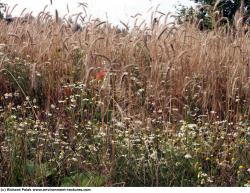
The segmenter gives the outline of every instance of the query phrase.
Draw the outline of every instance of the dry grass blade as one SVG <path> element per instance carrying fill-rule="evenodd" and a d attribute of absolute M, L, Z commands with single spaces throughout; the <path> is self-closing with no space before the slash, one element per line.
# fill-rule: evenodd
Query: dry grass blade
<path fill-rule="evenodd" d="M 125 27 L 127 31 L 129 30 L 129 26 L 123 22 L 121 21 L 119 22 Z"/>
<path fill-rule="evenodd" d="M 221 0 L 217 0 L 214 5 L 213 10 L 215 11 L 216 10 L 218 5 L 223 1 Z"/>
<path fill-rule="evenodd" d="M 159 41 L 161 37 L 169 28 L 168 26 L 164 28 L 160 33 L 157 38 Z"/>
<path fill-rule="evenodd" d="M 69 14 L 70 11 L 68 3 L 67 6 L 67 11 Z"/>
<path fill-rule="evenodd" d="M 59 16 L 57 8 L 55 11 L 55 15 L 56 23 L 60 22 L 59 21 Z"/>

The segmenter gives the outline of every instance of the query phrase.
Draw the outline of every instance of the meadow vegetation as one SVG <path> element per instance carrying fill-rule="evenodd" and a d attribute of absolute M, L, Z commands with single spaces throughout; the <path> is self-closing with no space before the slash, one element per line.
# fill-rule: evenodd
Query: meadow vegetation
<path fill-rule="evenodd" d="M 76 31 L 67 25 L 67 21 L 55 20 L 48 14 L 42 12 L 39 16 L 24 22 L 17 20 L 8 24 L 4 21 L 0 21 L 0 157 L 0 186 L 250 186 L 250 45 L 250 32 L 228 27 L 216 27 L 210 31 L 199 31 L 198 24 L 186 23 L 179 25 L 167 22 L 169 15 L 160 14 L 158 20 L 152 20 L 151 26 L 136 22 L 132 27 L 123 23 L 123 31 L 106 22 L 95 20 L 81 20 L 82 30 Z"/>

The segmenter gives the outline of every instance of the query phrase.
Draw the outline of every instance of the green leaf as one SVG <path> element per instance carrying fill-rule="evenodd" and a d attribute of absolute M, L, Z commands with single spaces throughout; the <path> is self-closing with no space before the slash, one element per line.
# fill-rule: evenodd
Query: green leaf
<path fill-rule="evenodd" d="M 41 180 L 50 176 L 53 174 L 53 170 L 50 170 L 48 166 L 48 163 L 36 164 L 32 161 L 27 161 L 26 165 L 26 169 L 27 173 L 31 176 L 35 176 L 39 178 L 37 179 L 41 179 Z"/>
<path fill-rule="evenodd" d="M 105 177 L 97 174 L 91 173 L 84 173 L 86 174 L 81 173 L 80 174 L 76 174 L 68 177 L 63 178 L 61 185 L 63 187 L 69 187 L 73 186 L 80 187 L 96 187 L 104 185 L 106 180 L 105 181 Z"/>

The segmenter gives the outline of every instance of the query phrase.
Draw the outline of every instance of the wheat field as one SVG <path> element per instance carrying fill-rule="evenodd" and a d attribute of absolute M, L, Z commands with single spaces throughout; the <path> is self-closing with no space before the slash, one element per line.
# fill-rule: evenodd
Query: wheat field
<path fill-rule="evenodd" d="M 107 22 L 96 19 L 87 20 L 79 15 L 77 20 L 80 25 L 73 24 L 66 20 L 41 12 L 37 18 L 30 17 L 26 20 L 17 19 L 10 23 L 0 20 L 0 97 L 0 186 L 250 186 L 250 180 L 250 65 L 250 33 L 246 31 L 242 32 L 229 27 L 217 27 L 210 31 L 201 31 L 196 23 L 186 23 L 179 25 L 168 22 L 170 15 L 163 14 L 149 25 L 138 23 L 130 26 L 122 22 L 122 27 L 118 28 Z"/>

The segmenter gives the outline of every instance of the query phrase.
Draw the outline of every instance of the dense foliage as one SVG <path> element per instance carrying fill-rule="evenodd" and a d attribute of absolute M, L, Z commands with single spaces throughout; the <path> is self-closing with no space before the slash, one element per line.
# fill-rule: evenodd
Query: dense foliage
<path fill-rule="evenodd" d="M 228 19 L 232 21 L 237 10 L 239 10 L 242 2 L 243 2 L 244 11 L 244 15 L 245 17 L 249 17 L 250 15 L 250 0 L 214 0 L 193 0 L 197 3 L 201 3 L 203 5 L 208 5 L 214 7 L 216 4 L 216 8 L 220 11 L 221 11 L 223 17 L 227 17 Z"/>
<path fill-rule="evenodd" d="M 248 19 L 250 15 L 250 0 L 197 0 L 193 0 L 197 5 L 198 6 L 194 9 L 195 8 L 181 7 L 179 10 L 179 17 L 182 22 L 186 20 L 190 21 L 195 20 L 201 23 L 200 24 L 201 29 L 212 29 L 217 21 L 221 19 L 222 18 L 227 18 L 227 22 L 225 19 L 223 23 L 228 22 L 232 25 L 235 21 L 234 19 L 237 12 L 238 11 L 242 11 L 242 19 L 243 23 L 245 23 L 249 24 L 249 20 Z"/>
<path fill-rule="evenodd" d="M 0 19 L 3 19 L 4 17 L 3 11 L 2 10 L 5 6 L 5 4 L 0 2 Z"/>

